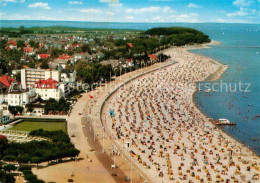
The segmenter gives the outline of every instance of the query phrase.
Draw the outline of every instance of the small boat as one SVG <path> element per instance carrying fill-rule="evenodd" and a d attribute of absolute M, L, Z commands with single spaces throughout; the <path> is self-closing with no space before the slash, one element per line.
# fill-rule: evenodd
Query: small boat
<path fill-rule="evenodd" d="M 209 93 L 211 90 L 212 89 L 209 89 L 205 90 L 205 93 Z"/>
<path fill-rule="evenodd" d="M 223 119 L 219 119 L 215 121 L 214 120 L 214 124 L 219 125 L 236 125 L 236 123 L 235 122 L 231 122 L 227 119 L 225 119 L 221 118 Z"/>
<path fill-rule="evenodd" d="M 260 118 L 260 115 L 258 114 L 254 116 L 256 117 L 254 118 Z"/>

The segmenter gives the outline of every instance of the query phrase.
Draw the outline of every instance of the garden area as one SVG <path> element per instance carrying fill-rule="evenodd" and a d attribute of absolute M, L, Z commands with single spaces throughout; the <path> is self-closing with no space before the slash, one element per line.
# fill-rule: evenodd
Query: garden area
<path fill-rule="evenodd" d="M 65 132 L 66 132 L 66 123 L 64 122 L 45 122 L 27 121 L 26 120 L 22 122 L 9 129 L 9 130 L 18 131 L 25 131 L 30 132 L 35 130 L 42 129 L 48 131 L 52 131 L 61 130 Z"/>

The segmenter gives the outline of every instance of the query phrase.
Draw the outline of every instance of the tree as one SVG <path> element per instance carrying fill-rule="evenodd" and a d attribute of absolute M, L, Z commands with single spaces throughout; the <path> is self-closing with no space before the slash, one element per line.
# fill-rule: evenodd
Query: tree
<path fill-rule="evenodd" d="M 43 161 L 42 160 L 40 157 L 32 157 L 31 159 L 31 163 L 36 163 L 37 165 L 38 168 L 38 164 Z"/>
<path fill-rule="evenodd" d="M 159 40 L 155 38 L 150 38 L 146 40 L 145 41 L 146 46 L 147 50 L 147 51 L 149 54 L 154 52 L 154 51 L 158 46 L 159 48 Z"/>
<path fill-rule="evenodd" d="M 0 160 L 2 158 L 4 154 L 4 150 L 7 148 L 8 144 L 2 139 L 0 139 L 0 151 L 1 149 L 0 154 Z"/>
<path fill-rule="evenodd" d="M 0 49 L 5 49 L 7 42 L 7 40 L 3 39 L 1 39 L 0 42 Z"/>
<path fill-rule="evenodd" d="M 43 69 L 48 69 L 49 68 L 48 61 L 47 60 L 43 60 L 41 63 L 41 66 L 39 66 Z"/>
<path fill-rule="evenodd" d="M 20 115 L 23 111 L 25 109 L 21 106 L 10 106 L 9 104 L 8 108 L 9 112 L 15 116 L 18 114 L 19 111 Z"/>
<path fill-rule="evenodd" d="M 57 58 L 60 54 L 64 53 L 64 51 L 57 48 L 52 48 L 51 51 L 51 57 L 53 58 Z"/>
<path fill-rule="evenodd" d="M 13 171 L 17 169 L 15 165 L 13 164 L 6 164 L 8 165 L 4 165 L 3 168 L 6 172 L 11 173 L 9 172 Z"/>
<path fill-rule="evenodd" d="M 22 48 L 26 45 L 25 44 L 23 40 L 19 40 L 17 43 L 17 48 Z"/>
<path fill-rule="evenodd" d="M 34 108 L 31 106 L 29 106 L 27 111 L 31 113 L 33 112 Z"/>
<path fill-rule="evenodd" d="M 8 64 L 6 60 L 1 58 L 0 59 L 0 75 L 2 75 L 8 72 Z"/>
<path fill-rule="evenodd" d="M 92 54 L 91 51 L 90 46 L 87 44 L 83 44 L 81 48 L 81 51 L 84 52 L 89 52 L 87 53 Z"/>

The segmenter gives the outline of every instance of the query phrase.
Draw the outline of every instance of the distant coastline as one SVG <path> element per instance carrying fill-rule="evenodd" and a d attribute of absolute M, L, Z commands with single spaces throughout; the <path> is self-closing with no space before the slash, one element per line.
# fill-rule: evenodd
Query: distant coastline
<path fill-rule="evenodd" d="M 180 22 L 168 23 L 142 22 L 100 22 L 78 21 L 70 21 L 64 20 L 60 21 L 52 20 L 0 20 L 0 28 L 11 28 L 9 27 L 17 28 L 21 26 L 23 26 L 27 28 L 36 27 L 48 27 L 63 26 L 70 27 L 83 28 L 108 29 L 106 28 L 113 29 L 127 29 L 142 30 L 146 30 L 150 28 L 162 26 L 160 27 L 181 26 L 182 26 L 194 28 L 206 25 L 208 24 L 213 25 L 246 25 L 260 25 L 260 24 L 240 23 L 218 23 L 212 22 L 206 23 L 208 22 L 200 23 L 194 23 Z"/>

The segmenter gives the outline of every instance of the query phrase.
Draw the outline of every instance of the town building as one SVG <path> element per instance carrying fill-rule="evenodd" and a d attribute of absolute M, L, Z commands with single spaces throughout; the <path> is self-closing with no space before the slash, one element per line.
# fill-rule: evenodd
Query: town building
<path fill-rule="evenodd" d="M 60 72 L 58 70 L 44 69 L 21 69 L 21 80 L 22 88 L 24 89 L 28 88 L 33 87 L 36 82 L 40 80 L 45 80 L 50 78 L 57 81 L 60 81 Z"/>
<path fill-rule="evenodd" d="M 21 84 L 14 79 L 9 76 L 5 75 L 4 75 L 0 77 L 0 109 L 2 116 L 7 116 L 9 115 L 8 106 L 17 106 L 26 107 L 24 106 L 35 101 L 36 100 L 36 96 L 35 89 L 22 89 Z"/>
<path fill-rule="evenodd" d="M 48 59 L 50 56 L 50 54 L 37 54 L 36 58 L 37 60 L 44 59 Z"/>
<path fill-rule="evenodd" d="M 41 99 L 45 100 L 49 100 L 50 98 L 54 98 L 55 100 L 59 100 L 63 95 L 62 91 L 59 87 L 59 82 L 50 78 L 46 80 L 40 80 L 36 82 L 34 86 L 36 90 L 36 92 L 41 98 Z"/>

